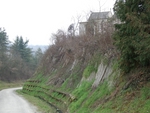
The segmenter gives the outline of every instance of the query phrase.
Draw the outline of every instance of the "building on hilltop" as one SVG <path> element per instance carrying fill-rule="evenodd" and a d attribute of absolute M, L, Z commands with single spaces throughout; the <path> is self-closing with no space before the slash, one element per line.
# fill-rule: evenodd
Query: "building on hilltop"
<path fill-rule="evenodd" d="M 104 27 L 107 23 L 108 19 L 112 17 L 112 15 L 111 11 L 107 11 L 103 12 L 91 12 L 91 13 L 87 21 L 88 22 L 80 22 L 79 25 L 79 35 L 83 35 L 87 34 L 94 35 L 98 33 L 102 33 L 104 31 Z"/>

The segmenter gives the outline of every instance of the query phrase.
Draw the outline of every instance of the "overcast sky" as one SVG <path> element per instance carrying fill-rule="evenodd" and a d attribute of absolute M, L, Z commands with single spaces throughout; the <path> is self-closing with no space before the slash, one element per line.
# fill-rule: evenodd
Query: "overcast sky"
<path fill-rule="evenodd" d="M 15 40 L 16 36 L 23 36 L 24 39 L 29 39 L 29 44 L 32 45 L 49 45 L 50 43 L 51 34 L 56 32 L 59 29 L 67 30 L 67 29 L 70 24 L 75 22 L 80 15 L 83 18 L 80 18 L 81 21 L 85 21 L 84 17 L 88 15 L 90 11 L 96 11 L 96 12 L 100 10 L 103 11 L 112 11 L 113 6 L 115 2 L 115 0 L 0 0 L 0 27 L 4 27 L 6 31 L 10 41 L 11 41 Z"/>

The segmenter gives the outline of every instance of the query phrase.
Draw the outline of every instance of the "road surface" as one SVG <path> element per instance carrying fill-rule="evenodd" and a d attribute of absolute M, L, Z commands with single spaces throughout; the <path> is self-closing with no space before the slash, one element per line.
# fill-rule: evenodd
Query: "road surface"
<path fill-rule="evenodd" d="M 36 107 L 27 102 L 24 98 L 16 94 L 15 90 L 20 89 L 22 88 L 11 88 L 9 89 L 5 89 L 0 91 L 0 113 L 39 113 L 36 111 Z"/>

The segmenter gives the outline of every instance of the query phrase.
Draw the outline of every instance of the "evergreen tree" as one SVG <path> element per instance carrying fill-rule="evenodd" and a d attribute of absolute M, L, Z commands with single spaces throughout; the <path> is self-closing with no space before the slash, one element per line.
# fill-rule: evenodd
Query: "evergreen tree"
<path fill-rule="evenodd" d="M 117 0 L 114 7 L 114 11 L 116 15 L 121 22 L 121 24 L 117 24 L 115 25 L 116 31 L 114 35 L 114 39 L 115 41 L 114 43 L 120 52 L 120 65 L 122 70 L 126 72 L 129 72 L 131 69 L 139 67 L 148 66 L 150 65 L 150 0 Z"/>
<path fill-rule="evenodd" d="M 6 54 L 8 51 L 7 52 L 8 48 L 8 45 L 9 43 L 6 31 L 5 30 L 0 28 L 0 61 L 4 61 L 5 57 L 6 59 Z"/>
<path fill-rule="evenodd" d="M 26 62 L 30 62 L 30 57 L 31 59 L 32 55 L 31 53 L 32 53 L 30 48 L 28 48 L 28 44 L 29 40 L 24 41 L 22 37 L 18 37 L 17 35 L 16 39 L 13 44 L 11 48 L 12 48 L 13 52 L 13 55 L 16 57 L 20 57 Z"/>
<path fill-rule="evenodd" d="M 10 43 L 8 39 L 7 33 L 6 33 L 5 29 L 0 28 L 0 80 L 3 80 L 8 79 L 9 74 L 10 70 L 10 60 L 9 55 L 10 57 L 9 48 L 9 43 Z"/>
<path fill-rule="evenodd" d="M 24 41 L 22 37 L 18 37 L 18 35 L 14 41 L 14 42 L 11 46 L 11 61 L 12 59 L 11 66 L 12 67 L 11 71 L 12 69 L 11 74 L 12 75 L 11 78 L 14 79 L 26 79 L 30 77 L 33 73 L 34 71 L 34 67 L 32 65 L 32 52 L 30 48 L 28 47 L 28 43 L 29 41 L 28 40 Z"/>

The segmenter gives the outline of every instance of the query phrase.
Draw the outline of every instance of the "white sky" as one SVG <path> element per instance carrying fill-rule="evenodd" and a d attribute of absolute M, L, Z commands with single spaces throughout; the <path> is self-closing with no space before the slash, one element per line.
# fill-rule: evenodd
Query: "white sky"
<path fill-rule="evenodd" d="M 50 43 L 51 34 L 56 32 L 59 29 L 67 30 L 70 24 L 75 22 L 79 16 L 86 17 L 89 12 L 92 11 L 99 11 L 101 5 L 101 11 L 108 11 L 113 8 L 113 4 L 115 3 L 115 0 L 0 0 L 0 27 L 4 27 L 6 31 L 10 41 L 14 41 L 17 35 L 18 36 L 23 36 L 24 39 L 29 39 L 29 45 L 49 45 Z M 83 18 L 82 21 L 84 21 Z"/>

